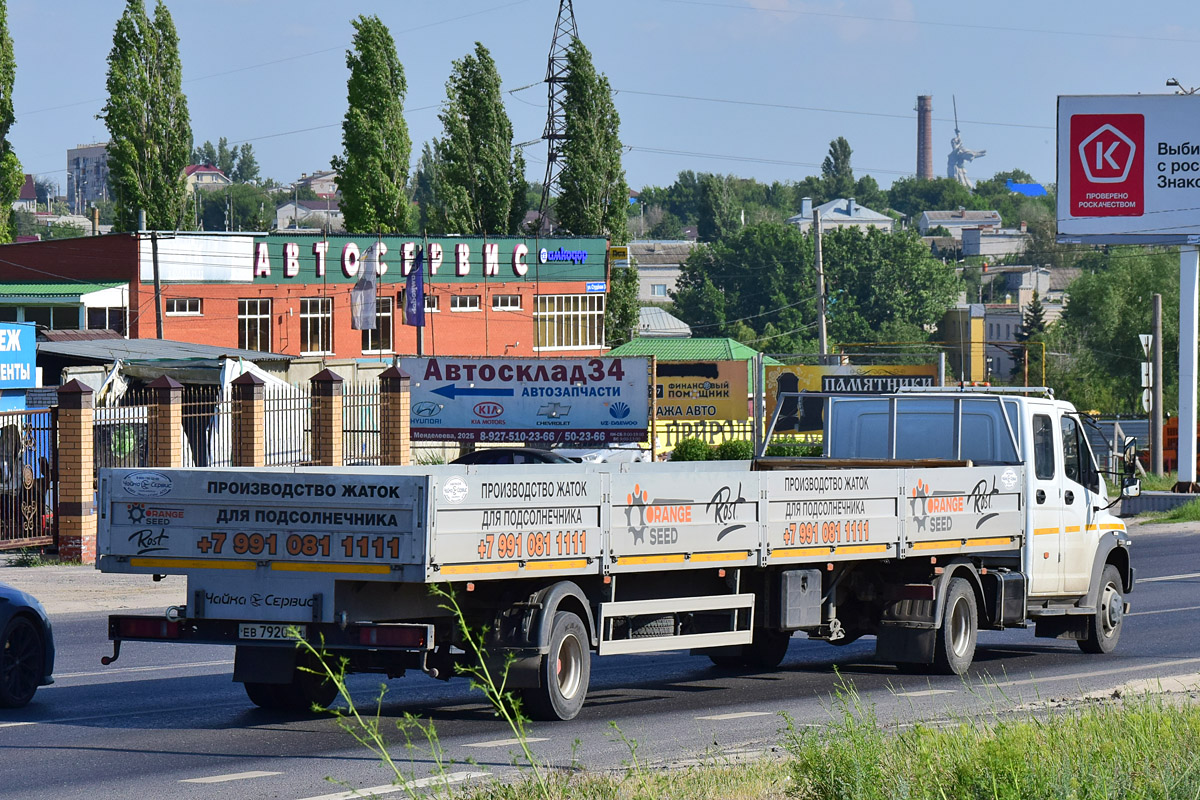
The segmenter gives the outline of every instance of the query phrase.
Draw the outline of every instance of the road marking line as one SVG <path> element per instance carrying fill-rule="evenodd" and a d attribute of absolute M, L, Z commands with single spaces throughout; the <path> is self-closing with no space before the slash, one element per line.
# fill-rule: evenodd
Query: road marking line
<path fill-rule="evenodd" d="M 1015 686 L 1054 682 L 1065 680 L 1078 680 L 1086 678 L 1105 676 L 1137 671 L 1143 671 L 1162 667 L 1200 664 L 1200 658 L 1189 658 L 1155 662 L 1126 667 L 1057 676 L 1047 676 L 1001 682 L 981 683 L 975 688 L 980 689 L 1010 687 Z"/>
<path fill-rule="evenodd" d="M 698 720 L 707 720 L 720 721 L 762 716 L 772 716 L 774 712 L 738 712 L 715 715 L 701 716 L 694 718 Z"/>
<path fill-rule="evenodd" d="M 18 722 L 0 723 L 0 728 L 14 727 L 23 726 L 33 725 L 38 723 L 32 721 L 25 721 L 23 722 Z"/>
<path fill-rule="evenodd" d="M 1190 606 L 1192 607 L 1187 607 L 1148 611 L 1130 612 L 1124 616 L 1134 616 L 1149 615 L 1180 612 L 1200 610 L 1200 606 Z"/>
<path fill-rule="evenodd" d="M 522 740 L 515 738 L 509 738 L 468 744 L 462 745 L 466 747 L 486 748 L 510 746 L 520 744 Z M 543 742 L 549 739 L 543 738 L 530 737 L 525 739 L 526 743 Z"/>
<path fill-rule="evenodd" d="M 126 672 L 131 673 L 199 667 L 226 666 L 234 664 L 233 660 L 213 661 L 174 664 L 166 665 L 120 668 L 120 667 L 101 671 L 54 674 L 55 680 L 69 678 L 103 676 L 110 676 Z"/>
<path fill-rule="evenodd" d="M 179 782 L 204 784 L 225 782 L 263 777 L 274 776 L 282 774 L 281 772 L 259 771 L 249 771 L 245 772 L 235 773 L 201 778 L 183 779 Z"/>
<path fill-rule="evenodd" d="M 411 781 L 398 785 L 392 784 L 306 798 L 302 800 L 360 800 L 361 798 L 388 794 L 431 786 L 457 783 L 489 775 L 485 772 L 455 772 L 439 776 L 435 776 Z"/>
<path fill-rule="evenodd" d="M 955 690 L 941 689 L 929 689 L 925 690 L 904 692 L 896 692 L 894 696 L 903 697 L 922 697 L 938 695 L 942 694 L 955 693 Z"/>
<path fill-rule="evenodd" d="M 1138 577 L 1136 580 L 1137 583 L 1144 583 L 1166 581 L 1190 579 L 1200 578 L 1200 573 L 1189 573 L 1187 574 L 1181 574 L 1146 578 Z"/>

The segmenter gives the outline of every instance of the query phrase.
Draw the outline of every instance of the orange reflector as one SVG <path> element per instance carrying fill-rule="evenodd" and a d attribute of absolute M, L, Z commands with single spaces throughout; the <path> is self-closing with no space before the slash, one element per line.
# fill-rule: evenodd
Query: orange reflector
<path fill-rule="evenodd" d="M 720 568 L 718 571 L 718 577 L 724 578 L 726 576 L 726 572 L 724 568 Z"/>
<path fill-rule="evenodd" d="M 603 583 L 607 585 L 611 583 L 611 575 L 604 575 L 603 578 Z"/>
<path fill-rule="evenodd" d="M 933 570 L 936 575 L 940 575 L 944 574 L 944 568 L 942 567 L 937 567 Z"/>
<path fill-rule="evenodd" d="M 469 592 L 473 592 L 475 589 L 475 584 L 472 582 L 468 582 L 466 585 L 466 590 Z"/>
<path fill-rule="evenodd" d="M 833 563 L 827 563 L 827 571 L 833 571 L 834 567 Z"/>

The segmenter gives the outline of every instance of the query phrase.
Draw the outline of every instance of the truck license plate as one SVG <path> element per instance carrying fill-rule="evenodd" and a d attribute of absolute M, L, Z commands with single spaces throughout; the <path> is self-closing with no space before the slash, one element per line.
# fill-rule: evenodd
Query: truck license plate
<path fill-rule="evenodd" d="M 293 638 L 289 633 L 293 630 L 297 631 L 301 638 L 306 637 L 306 625 L 253 623 L 244 623 L 239 625 L 239 639 L 278 641 L 287 641 Z"/>

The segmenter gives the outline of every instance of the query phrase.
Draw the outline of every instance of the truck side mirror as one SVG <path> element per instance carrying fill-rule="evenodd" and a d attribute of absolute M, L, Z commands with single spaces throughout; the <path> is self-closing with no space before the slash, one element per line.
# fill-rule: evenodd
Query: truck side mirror
<path fill-rule="evenodd" d="M 1131 475 L 1127 475 L 1122 480 L 1121 496 L 1124 498 L 1132 498 L 1140 496 L 1141 489 L 1139 477 Z"/>
<path fill-rule="evenodd" d="M 1130 475 L 1134 474 L 1137 457 L 1137 441 L 1135 437 L 1126 437 L 1124 441 L 1123 450 L 1124 471 Z"/>

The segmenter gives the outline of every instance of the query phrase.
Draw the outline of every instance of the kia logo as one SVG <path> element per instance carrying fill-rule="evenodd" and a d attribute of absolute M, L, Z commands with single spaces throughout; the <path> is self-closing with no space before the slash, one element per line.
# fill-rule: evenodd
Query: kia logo
<path fill-rule="evenodd" d="M 482 418 L 493 419 L 503 415 L 504 409 L 502 405 L 495 402 L 488 401 L 486 402 L 481 402 L 475 405 L 474 411 L 477 416 Z"/>

